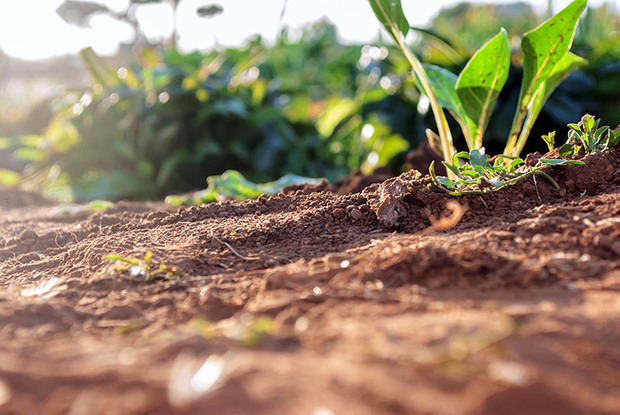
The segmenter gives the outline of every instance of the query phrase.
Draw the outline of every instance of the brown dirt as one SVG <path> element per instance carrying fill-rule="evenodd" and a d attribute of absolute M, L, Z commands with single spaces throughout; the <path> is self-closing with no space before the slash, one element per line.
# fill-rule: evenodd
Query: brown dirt
<path fill-rule="evenodd" d="M 0 214 L 0 414 L 122 414 L 211 413 L 234 414 L 617 414 L 620 407 L 620 331 L 620 152 L 587 156 L 585 166 L 554 167 L 550 173 L 563 187 L 559 193 L 540 177 L 483 197 L 451 197 L 430 186 L 427 178 L 413 171 L 349 195 L 303 188 L 244 202 L 230 202 L 178 209 L 157 203 L 119 203 L 104 212 L 36 206 L 18 208 L 9 200 Z M 110 253 L 139 258 L 152 250 L 154 263 L 179 267 L 179 278 L 146 282 L 139 269 L 125 270 L 104 258 Z M 438 231 L 437 218 L 451 214 L 447 203 L 454 200 L 467 209 L 457 226 Z"/>

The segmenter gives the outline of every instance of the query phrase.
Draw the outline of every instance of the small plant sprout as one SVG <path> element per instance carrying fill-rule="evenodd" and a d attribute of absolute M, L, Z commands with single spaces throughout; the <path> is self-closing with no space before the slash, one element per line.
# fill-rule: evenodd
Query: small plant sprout
<path fill-rule="evenodd" d="M 553 151 L 555 147 L 555 137 L 556 131 L 553 131 L 545 135 L 540 136 L 547 145 L 549 151 Z"/>
<path fill-rule="evenodd" d="M 195 331 L 208 339 L 219 338 L 226 338 L 234 341 L 244 347 L 255 347 L 259 346 L 263 339 L 268 336 L 275 335 L 278 329 L 278 324 L 271 318 L 267 316 L 256 316 L 249 314 L 243 314 L 239 317 L 222 320 L 216 323 L 211 322 L 201 317 L 195 318 L 191 323 Z"/>
<path fill-rule="evenodd" d="M 130 258 L 112 254 L 106 256 L 106 259 L 115 263 L 116 267 L 112 271 L 127 273 L 132 277 L 138 277 L 144 279 L 145 282 L 151 282 L 160 279 L 173 279 L 179 276 L 180 272 L 176 267 L 172 267 L 162 264 L 157 267 L 154 266 L 152 262 L 152 252 L 148 250 L 143 259 Z"/>
<path fill-rule="evenodd" d="M 507 79 L 510 66 L 510 45 L 507 32 L 502 29 L 475 53 L 458 76 L 443 68 L 430 65 L 422 65 L 413 52 L 409 49 L 404 40 L 410 28 L 402 9 L 401 0 L 369 0 L 372 10 L 410 63 L 419 88 L 429 99 L 438 129 L 441 154 L 446 164 L 452 164 L 456 153 L 443 109 L 447 109 L 459 123 L 467 143 L 470 155 L 484 156 L 484 152 L 471 153 L 482 148 L 484 134 L 496 101 Z M 569 52 L 579 18 L 588 0 L 574 0 L 563 10 L 526 34 L 521 41 L 523 56 L 523 76 L 517 109 L 501 160 L 507 164 L 504 173 L 511 175 L 524 169 L 513 164 L 523 148 L 533 125 L 546 101 L 557 86 L 572 72 L 585 63 L 584 59 Z M 459 168 L 455 167 L 447 172 L 453 180 L 455 175 Z M 429 139 L 430 146 L 437 148 L 433 140 Z M 504 180 L 494 176 L 494 180 Z M 430 138 L 434 134 L 426 134 Z"/>
<path fill-rule="evenodd" d="M 503 156 L 496 157 L 492 165 L 484 153 L 484 148 L 472 150 L 468 153 L 462 152 L 455 154 L 451 163 L 444 163 L 448 170 L 456 176 L 455 180 L 445 177 L 436 175 L 434 169 L 434 162 L 430 165 L 429 170 L 432 182 L 441 189 L 452 195 L 459 196 L 467 194 L 482 194 L 492 192 L 514 184 L 531 176 L 540 175 L 549 181 L 559 191 L 559 185 L 543 170 L 551 166 L 571 164 L 585 164 L 581 161 L 541 158 L 535 166 L 528 166 L 523 159 L 519 158 L 508 159 Z"/>
<path fill-rule="evenodd" d="M 578 123 L 574 123 L 568 124 L 569 130 L 567 143 L 560 147 L 560 154 L 567 156 L 577 154 L 582 147 L 586 154 L 609 151 L 620 143 L 620 125 L 613 130 L 608 126 L 599 127 L 600 119 L 596 120 L 594 116 L 586 113 Z"/>

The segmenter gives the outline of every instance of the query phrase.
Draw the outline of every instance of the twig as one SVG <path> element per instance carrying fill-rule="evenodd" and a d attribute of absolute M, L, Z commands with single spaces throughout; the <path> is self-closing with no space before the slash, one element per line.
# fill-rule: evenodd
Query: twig
<path fill-rule="evenodd" d="M 219 237 L 215 236 L 214 231 L 212 228 L 210 232 L 211 233 L 211 237 L 221 244 L 225 246 L 227 248 L 235 255 L 241 259 L 251 261 L 255 260 L 259 260 L 261 258 L 253 257 L 247 257 L 243 255 L 238 252 L 228 243 L 220 239 Z"/>
<path fill-rule="evenodd" d="M 479 197 L 481 201 L 487 209 L 489 208 L 488 204 L 487 204 L 482 196 L 479 196 Z"/>

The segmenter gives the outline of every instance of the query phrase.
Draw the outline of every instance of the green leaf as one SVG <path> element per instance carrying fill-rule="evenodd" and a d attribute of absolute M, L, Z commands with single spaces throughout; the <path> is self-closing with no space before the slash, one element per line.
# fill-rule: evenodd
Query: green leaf
<path fill-rule="evenodd" d="M 548 135 L 543 135 L 540 137 L 544 140 L 548 147 L 549 151 L 552 151 L 555 147 L 555 137 L 556 131 L 551 131 L 553 132 L 548 133 Z"/>
<path fill-rule="evenodd" d="M 560 165 L 570 165 L 568 164 L 577 165 L 581 165 L 585 164 L 584 162 L 576 160 L 553 159 L 550 159 L 542 158 L 538 160 L 545 165 L 553 166 Z"/>
<path fill-rule="evenodd" d="M 134 265 L 140 265 L 140 261 L 136 259 L 132 258 L 123 257 L 115 254 L 110 254 L 104 258 L 110 261 L 116 261 L 128 263 Z"/>
<path fill-rule="evenodd" d="M 10 138 L 6 137 L 0 137 L 0 150 L 2 150 L 11 147 L 12 143 L 12 141 Z"/>
<path fill-rule="evenodd" d="M 473 140 L 471 134 L 470 121 L 461 102 L 457 93 L 456 86 L 458 77 L 448 70 L 434 65 L 424 64 L 423 66 L 434 93 L 439 104 L 444 108 L 449 110 L 460 125 L 466 140 L 469 148 L 473 149 Z M 422 83 L 416 76 L 416 83 L 423 89 Z"/>
<path fill-rule="evenodd" d="M 102 85 L 108 88 L 112 88 L 120 86 L 121 82 L 114 70 L 107 65 L 94 51 L 90 46 L 79 51 L 79 53 L 86 67 L 94 82 Z"/>
<path fill-rule="evenodd" d="M 588 62 L 586 60 L 570 52 L 566 52 L 553 68 L 548 78 L 541 83 L 533 96 L 525 124 L 526 128 L 532 126 L 537 118 L 544 104 L 552 93 L 563 80 L 574 71 Z"/>
<path fill-rule="evenodd" d="M 109 201 L 103 200 L 94 200 L 89 203 L 87 209 L 93 211 L 98 211 L 105 210 L 114 206 L 114 203 Z"/>
<path fill-rule="evenodd" d="M 275 181 L 261 184 L 257 184 L 248 180 L 239 172 L 235 170 L 228 170 L 221 175 L 209 176 L 207 179 L 208 187 L 205 193 L 200 200 L 202 202 L 214 201 L 218 198 L 225 198 L 244 199 L 257 197 L 265 193 L 275 193 L 287 186 L 297 184 L 306 184 L 315 185 L 320 183 L 322 179 L 309 178 L 288 174 Z M 166 198 L 171 203 L 180 203 L 185 204 L 185 200 L 176 198 Z"/>
<path fill-rule="evenodd" d="M 317 121 L 316 124 L 318 132 L 324 137 L 328 137 L 332 135 L 337 126 L 345 119 L 359 110 L 359 105 L 355 100 L 348 98 L 336 97 L 334 96 L 329 99 L 326 107 L 322 114 Z"/>
<path fill-rule="evenodd" d="M 403 12 L 401 2 L 400 0 L 369 0 L 370 5 L 377 18 L 397 44 L 399 43 L 399 36 L 406 36 L 409 30 L 409 24 Z"/>
<path fill-rule="evenodd" d="M 423 67 L 430 82 L 433 90 L 440 105 L 445 108 L 454 112 L 460 113 L 464 113 L 456 91 L 457 76 L 448 70 L 434 65 L 427 64 L 423 64 Z M 423 88 L 422 84 L 417 78 L 415 82 Z"/>
<path fill-rule="evenodd" d="M 477 149 L 473 149 L 475 150 L 470 151 L 469 155 L 470 163 L 473 169 L 481 173 L 485 171 L 493 169 L 489 162 L 487 157 L 484 152 Z"/>
<path fill-rule="evenodd" d="M 510 65 L 510 49 L 507 32 L 502 28 L 499 33 L 491 39 L 474 54 L 460 74 L 456 84 L 456 92 L 468 117 L 474 122 L 469 122 L 470 134 L 473 139 L 473 148 L 480 148 L 482 144 L 482 138 L 498 96 L 507 79 Z"/>
<path fill-rule="evenodd" d="M 18 173 L 11 170 L 0 168 L 0 183 L 5 186 L 10 187 L 14 186 L 18 184 L 20 180 L 20 176 Z"/>
<path fill-rule="evenodd" d="M 524 56 L 524 71 L 522 83 L 522 93 L 520 105 L 524 105 L 525 100 L 531 98 L 526 92 L 534 93 L 551 74 L 556 64 L 560 62 L 569 49 L 573 39 L 578 20 L 586 5 L 587 0 L 575 0 L 564 9 L 530 32 L 526 33 L 522 41 L 522 48 Z"/>
<path fill-rule="evenodd" d="M 561 73 L 565 76 L 571 72 L 566 68 L 576 65 L 574 56 L 565 57 L 571 46 L 579 18 L 586 5 L 587 0 L 575 0 L 564 9 L 534 29 L 526 33 L 520 44 L 524 55 L 522 83 L 518 103 L 518 109 L 514 117 L 509 138 L 504 150 L 504 154 L 517 156 L 523 148 L 540 109 L 548 96 L 554 88 L 551 83 L 559 84 L 562 78 Z M 542 85 L 553 77 L 557 78 L 548 85 Z M 558 69 L 554 68 L 559 64 Z"/>

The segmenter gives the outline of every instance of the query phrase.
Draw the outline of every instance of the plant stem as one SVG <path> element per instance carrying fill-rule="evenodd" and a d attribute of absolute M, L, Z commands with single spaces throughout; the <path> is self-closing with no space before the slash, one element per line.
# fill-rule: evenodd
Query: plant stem
<path fill-rule="evenodd" d="M 445 115 L 434 94 L 421 63 L 404 42 L 404 37 L 399 33 L 394 33 L 395 37 L 398 41 L 398 45 L 411 65 L 413 70 L 422 84 L 422 92 L 426 94 L 429 100 L 436 122 L 441 143 L 443 160 L 450 164 L 452 157 L 456 152 L 450 130 Z M 452 172 L 448 172 L 449 177 Z"/>
<path fill-rule="evenodd" d="M 523 105 L 524 102 L 529 102 L 531 94 L 529 91 L 525 95 L 525 100 L 520 95 L 519 100 L 519 107 L 517 112 L 514 117 L 510 132 L 509 138 L 503 152 L 504 155 L 508 156 L 517 157 L 518 153 L 514 155 L 515 148 L 521 131 L 523 126 L 523 122 L 527 113 L 527 105 Z"/>

